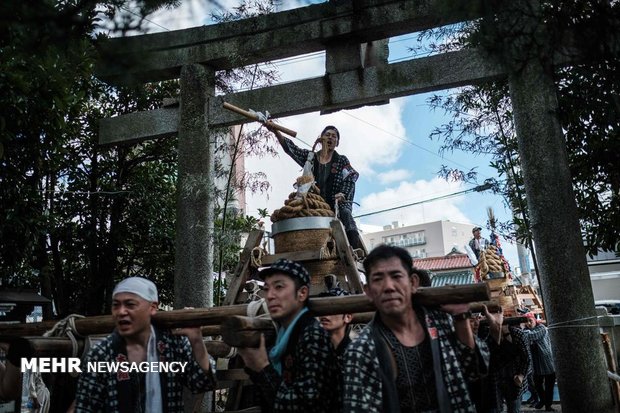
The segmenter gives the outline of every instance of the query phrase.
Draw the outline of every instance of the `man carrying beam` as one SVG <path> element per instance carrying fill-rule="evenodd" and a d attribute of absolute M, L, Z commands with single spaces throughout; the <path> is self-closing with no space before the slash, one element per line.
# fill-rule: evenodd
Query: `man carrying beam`
<path fill-rule="evenodd" d="M 351 341 L 350 335 L 351 327 L 351 323 L 353 319 L 353 314 L 349 313 L 343 313 L 345 314 L 324 315 L 319 317 L 319 321 L 322 327 L 329 333 L 331 342 L 340 363 L 342 363 L 343 358 L 346 350 Z M 336 286 L 325 292 L 320 293 L 318 297 L 337 297 L 350 295 L 350 293 Z"/>
<path fill-rule="evenodd" d="M 412 297 L 419 285 L 419 277 L 413 272 L 411 255 L 402 248 L 380 245 L 369 253 L 364 262 L 367 283 L 364 287 L 365 292 L 378 309 L 374 318 L 346 350 L 344 364 L 344 412 L 428 412 L 476 413 L 468 392 L 468 381 L 487 371 L 489 356 L 488 347 L 473 335 L 469 322 L 470 314 L 468 304 L 447 304 L 442 306 L 441 310 L 413 304 Z"/>
<path fill-rule="evenodd" d="M 246 370 L 252 381 L 259 389 L 262 412 L 297 412 L 330 413 L 340 411 L 340 378 L 337 360 L 327 333 L 308 310 L 308 301 L 310 277 L 306 269 L 298 263 L 287 259 L 279 259 L 270 267 L 261 271 L 258 276 L 266 281 L 263 288 L 270 315 L 278 325 L 276 343 L 267 354 L 264 336 L 261 336 L 259 348 L 239 348 L 238 352 L 246 363 Z"/>
<path fill-rule="evenodd" d="M 150 321 L 157 311 L 158 297 L 156 285 L 145 278 L 129 277 L 117 284 L 113 292 L 112 314 L 116 327 L 115 331 L 90 350 L 86 361 L 93 363 L 100 362 L 110 366 L 117 362 L 120 366 L 117 371 L 100 372 L 83 369 L 78 381 L 76 403 L 76 412 L 147 412 L 151 413 L 184 412 L 183 387 L 188 387 L 194 394 L 214 390 L 215 380 L 210 364 L 209 355 L 204 344 L 200 327 L 179 328 L 171 331 L 155 329 Z M 166 372 L 144 371 L 143 366 L 155 366 L 163 362 L 177 362 L 183 364 L 182 371 L 177 369 Z M 128 369 L 123 369 L 123 361 Z"/>

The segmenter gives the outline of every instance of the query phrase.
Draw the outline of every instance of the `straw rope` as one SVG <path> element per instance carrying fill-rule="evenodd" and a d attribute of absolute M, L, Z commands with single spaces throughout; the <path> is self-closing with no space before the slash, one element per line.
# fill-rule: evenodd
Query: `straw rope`
<path fill-rule="evenodd" d="M 330 230 L 330 236 L 326 239 L 325 244 L 321 248 L 319 253 L 319 257 L 321 260 L 325 260 L 338 257 L 337 256 L 336 243 Z"/>
<path fill-rule="evenodd" d="M 302 217 L 310 217 L 314 216 L 321 217 L 333 217 L 334 213 L 326 202 L 318 193 L 312 192 L 299 196 L 296 192 L 292 192 L 284 202 L 284 206 L 274 211 L 271 216 L 271 221 L 275 222 L 287 219 Z M 318 189 L 314 184 L 312 189 L 318 192 Z"/>
<path fill-rule="evenodd" d="M 254 247 L 251 252 L 251 263 L 252 267 L 257 268 L 261 267 L 262 265 L 262 258 L 269 253 L 263 248 L 261 247 Z"/>

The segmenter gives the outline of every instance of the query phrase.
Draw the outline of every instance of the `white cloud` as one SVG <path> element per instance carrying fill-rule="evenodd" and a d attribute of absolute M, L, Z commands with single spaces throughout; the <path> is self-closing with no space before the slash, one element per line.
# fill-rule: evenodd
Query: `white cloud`
<path fill-rule="evenodd" d="M 404 169 L 397 169 L 395 170 L 389 170 L 385 172 L 380 173 L 376 176 L 381 184 L 388 184 L 408 179 L 411 175 L 411 171 Z"/>
<path fill-rule="evenodd" d="M 448 182 L 439 178 L 435 178 L 429 181 L 421 180 L 413 182 L 403 181 L 397 186 L 365 196 L 360 202 L 361 206 L 355 211 L 354 216 L 427 200 L 458 192 L 463 189 L 460 183 Z M 465 200 L 461 195 L 451 198 L 428 202 L 391 211 L 384 212 L 366 217 L 360 218 L 361 222 L 371 225 L 383 226 L 396 220 L 405 225 L 412 225 L 425 222 L 431 222 L 441 220 L 448 220 L 466 223 L 470 221 L 465 213 L 460 210 L 459 205 Z"/>

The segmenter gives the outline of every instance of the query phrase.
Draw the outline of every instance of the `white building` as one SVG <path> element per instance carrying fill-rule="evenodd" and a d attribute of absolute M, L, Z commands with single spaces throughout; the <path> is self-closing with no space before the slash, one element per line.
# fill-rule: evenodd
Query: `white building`
<path fill-rule="evenodd" d="M 588 262 L 588 266 L 592 284 L 594 300 L 620 300 L 620 257 L 616 256 L 615 252 L 600 252 L 592 258 L 587 257 Z"/>
<path fill-rule="evenodd" d="M 439 221 L 407 226 L 401 225 L 396 221 L 390 225 L 386 225 L 382 231 L 363 234 L 364 242 L 369 250 L 382 243 L 401 247 L 407 249 L 413 258 L 439 257 L 444 256 L 451 252 L 455 247 L 457 251 L 464 252 L 464 247 L 472 237 L 472 230 L 476 225 L 470 224 L 458 223 L 450 221 Z"/>

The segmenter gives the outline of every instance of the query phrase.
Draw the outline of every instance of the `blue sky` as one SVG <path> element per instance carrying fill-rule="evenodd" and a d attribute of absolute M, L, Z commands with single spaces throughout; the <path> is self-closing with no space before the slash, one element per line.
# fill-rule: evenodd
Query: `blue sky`
<path fill-rule="evenodd" d="M 457 152 L 439 155 L 440 142 L 430 140 L 429 135 L 433 128 L 445 123 L 448 119 L 441 111 L 433 112 L 425 102 L 430 94 L 394 99 L 387 105 L 368 107 L 321 116 L 315 113 L 279 119 L 280 123 L 298 132 L 297 145 L 308 148 L 325 125 L 332 124 L 340 129 L 341 141 L 338 151 L 348 156 L 353 166 L 360 172 L 355 199 L 359 204 L 352 212 L 356 215 L 416 202 L 469 189 L 471 185 L 444 181 L 436 176 L 442 164 L 468 170 L 476 166 L 482 180 L 498 176 L 489 165 L 490 158 Z M 511 212 L 507 210 L 501 197 L 486 193 L 472 193 L 460 196 L 366 217 L 359 220 L 360 227 L 368 233 L 394 221 L 409 225 L 445 219 L 457 222 L 470 223 L 486 227 L 487 219 L 487 207 L 492 207 L 499 220 L 509 220 Z M 280 150 L 279 158 L 246 159 L 246 168 L 251 172 L 261 171 L 266 173 L 273 188 L 266 194 L 248 195 L 247 214 L 256 214 L 258 208 L 266 208 L 270 211 L 280 207 L 292 188 L 292 183 L 301 173 L 299 167 Z M 208 24 L 207 17 L 213 6 L 207 1 L 185 0 L 180 7 L 172 11 L 162 11 L 148 18 L 154 22 L 149 32 L 186 28 Z M 302 58 L 287 59 L 279 67 L 282 82 L 324 75 L 324 55 L 312 54 Z M 391 41 L 389 62 L 409 56 L 406 47 L 415 45 L 415 35 L 406 35 Z M 518 265 L 516 247 L 502 240 L 505 254 L 513 267 Z M 298 7 L 320 1 L 303 1 L 283 0 L 283 9 Z M 222 5 L 234 5 L 235 1 L 221 0 Z M 251 108 L 260 111 L 269 110 L 268 101 L 263 108 Z M 489 237 L 489 232 L 484 228 L 482 236 Z M 442 93 L 456 93 L 454 89 Z"/>

